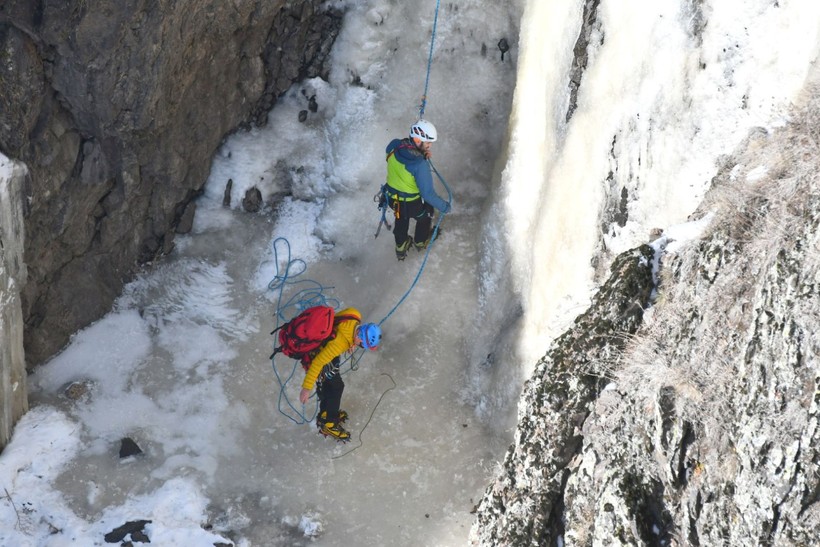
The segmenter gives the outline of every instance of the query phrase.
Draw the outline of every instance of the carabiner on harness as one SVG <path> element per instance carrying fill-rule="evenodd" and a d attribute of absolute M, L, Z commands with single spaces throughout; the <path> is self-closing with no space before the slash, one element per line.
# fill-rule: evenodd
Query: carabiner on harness
<path fill-rule="evenodd" d="M 393 227 L 386 221 L 386 212 L 388 205 L 388 196 L 386 188 L 386 183 L 381 188 L 379 192 L 375 194 L 373 199 L 378 205 L 378 209 L 381 210 L 381 217 L 378 224 L 376 233 L 374 237 L 377 238 L 380 232 L 382 225 L 386 226 L 389 231 Z"/>

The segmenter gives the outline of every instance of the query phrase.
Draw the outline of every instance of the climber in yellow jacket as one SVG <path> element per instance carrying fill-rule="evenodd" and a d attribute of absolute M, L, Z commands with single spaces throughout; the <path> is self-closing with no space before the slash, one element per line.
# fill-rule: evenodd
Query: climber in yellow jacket
<path fill-rule="evenodd" d="M 341 424 L 346 421 L 348 416 L 340 407 L 344 384 L 339 368 L 342 354 L 351 352 L 358 346 L 371 350 L 377 350 L 381 340 L 381 329 L 377 324 L 371 323 L 361 324 L 361 313 L 353 307 L 339 311 L 336 315 L 343 319 L 334 325 L 333 336 L 315 355 L 307 368 L 299 398 L 302 404 L 306 403 L 314 386 L 319 400 L 319 411 L 316 422 L 321 434 L 344 441 L 349 440 L 350 435 Z"/>

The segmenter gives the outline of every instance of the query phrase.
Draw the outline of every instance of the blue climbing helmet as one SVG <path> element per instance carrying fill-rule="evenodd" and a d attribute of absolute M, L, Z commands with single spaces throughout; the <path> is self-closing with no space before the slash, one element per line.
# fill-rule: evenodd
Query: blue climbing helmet
<path fill-rule="evenodd" d="M 380 328 L 377 324 L 371 323 L 366 323 L 358 326 L 358 336 L 362 343 L 363 347 L 370 350 L 377 350 L 380 343 L 382 334 Z"/>

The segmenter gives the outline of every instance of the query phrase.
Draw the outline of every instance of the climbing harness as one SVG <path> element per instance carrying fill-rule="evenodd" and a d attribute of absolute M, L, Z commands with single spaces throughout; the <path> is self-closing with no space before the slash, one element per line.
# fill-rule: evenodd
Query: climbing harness
<path fill-rule="evenodd" d="M 375 194 L 373 200 L 378 204 L 378 208 L 381 212 L 380 220 L 374 237 L 377 238 L 383 225 L 389 230 L 393 229 L 386 219 L 386 213 L 388 206 L 389 196 L 386 189 L 387 185 L 386 184 L 381 187 L 380 191 Z"/>
<path fill-rule="evenodd" d="M 378 202 L 378 207 L 381 212 L 381 218 L 375 236 L 377 239 L 382 225 L 386 226 L 389 229 L 393 229 L 386 219 L 386 212 L 388 208 L 392 209 L 397 220 L 400 218 L 400 202 L 412 201 L 420 198 L 420 193 L 409 193 L 396 190 L 390 187 L 385 183 L 374 197 L 374 202 Z"/>

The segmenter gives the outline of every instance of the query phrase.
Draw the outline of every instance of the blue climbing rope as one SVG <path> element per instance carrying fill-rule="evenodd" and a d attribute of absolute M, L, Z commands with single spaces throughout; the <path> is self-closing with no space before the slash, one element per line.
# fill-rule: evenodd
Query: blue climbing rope
<path fill-rule="evenodd" d="M 326 297 L 324 292 L 334 287 L 324 286 L 313 280 L 308 279 L 294 280 L 305 272 L 307 267 L 303 260 L 291 258 L 290 244 L 285 238 L 279 237 L 272 243 L 276 268 L 276 273 L 267 288 L 278 293 L 276 307 L 276 329 L 309 307 L 320 305 L 327 305 L 336 309 L 341 305 L 337 299 Z M 314 401 L 314 407 L 311 417 L 307 417 L 303 406 L 300 410 L 287 398 L 286 387 L 296 373 L 299 361 L 294 360 L 287 378 L 283 380 L 277 367 L 276 354 L 271 357 L 273 370 L 280 388 L 277 404 L 280 413 L 295 423 L 300 424 L 312 422 L 318 413 L 318 401 Z M 345 374 L 356 369 L 365 350 L 357 350 L 345 358 L 340 364 L 340 374 Z M 286 286 L 294 286 L 300 284 L 308 286 L 297 291 L 283 304 L 283 297 Z M 285 245 L 287 252 L 287 260 L 283 261 L 284 267 L 281 272 L 278 246 Z M 343 371 L 342 367 L 349 362 L 349 368 Z M 284 402 L 291 411 L 282 408 Z M 310 398 L 316 397 L 314 392 Z M 272 345 L 276 346 L 275 339 Z"/>
<path fill-rule="evenodd" d="M 432 59 L 437 25 L 438 16 L 440 5 L 440 0 L 437 0 L 432 32 L 427 68 L 427 72 L 425 81 L 424 92 L 419 110 L 419 119 L 423 118 L 426 106 L 430 75 L 432 63 Z"/>
<path fill-rule="evenodd" d="M 420 278 L 426 264 L 430 250 L 438 234 L 439 227 L 446 213 L 440 213 L 439 217 L 434 228 L 421 265 L 411 285 L 405 293 L 396 304 L 378 324 L 381 326 L 398 308 L 410 294 Z M 419 119 L 423 118 L 425 107 L 426 109 L 427 95 L 432 64 L 432 59 L 436 34 L 437 24 L 440 6 L 440 0 L 437 0 L 430 45 L 424 91 L 419 111 Z M 427 159 L 432 170 L 441 182 L 448 194 L 447 204 L 451 206 L 452 200 L 452 193 L 445 180 L 434 166 L 431 160 Z M 382 219 L 379 225 L 379 230 L 383 222 L 387 226 L 385 217 L 386 206 L 382 213 Z M 378 228 L 376 234 L 378 237 Z"/>

